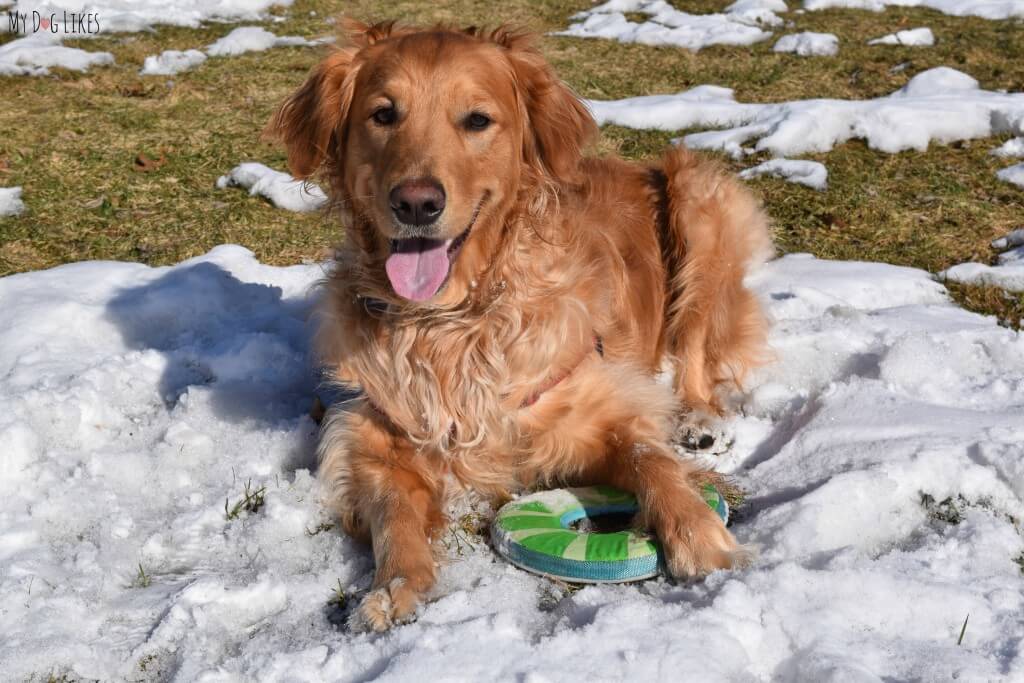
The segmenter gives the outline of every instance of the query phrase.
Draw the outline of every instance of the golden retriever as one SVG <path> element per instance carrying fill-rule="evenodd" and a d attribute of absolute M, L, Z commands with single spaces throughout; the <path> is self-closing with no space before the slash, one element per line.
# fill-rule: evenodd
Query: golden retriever
<path fill-rule="evenodd" d="M 642 508 L 637 522 L 657 532 L 669 573 L 689 578 L 742 563 L 749 555 L 702 500 L 697 487 L 716 476 L 676 454 L 669 444 L 675 429 L 723 413 L 723 393 L 764 356 L 765 323 L 757 300 L 743 285 L 745 271 L 772 251 L 767 223 L 758 203 L 735 180 L 683 148 L 672 149 L 657 163 L 645 165 L 583 155 L 598 129 L 582 102 L 557 78 L 528 35 L 507 29 L 424 29 L 347 21 L 345 43 L 325 58 L 275 115 L 267 131 L 286 145 L 290 169 L 298 178 L 322 177 L 347 229 L 325 292 L 317 350 L 336 380 L 361 387 L 363 399 L 327 412 L 319 448 L 321 475 L 346 532 L 371 541 L 376 564 L 373 588 L 355 612 L 359 624 L 379 631 L 411 619 L 436 579 L 446 495 L 465 488 L 499 501 L 511 492 L 537 486 L 609 484 L 634 492 Z M 672 382 L 656 381 L 664 363 L 672 367 Z"/>

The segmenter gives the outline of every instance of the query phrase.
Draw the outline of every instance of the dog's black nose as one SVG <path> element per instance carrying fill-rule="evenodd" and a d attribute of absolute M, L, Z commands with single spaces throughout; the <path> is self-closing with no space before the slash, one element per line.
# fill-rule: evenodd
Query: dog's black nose
<path fill-rule="evenodd" d="M 427 178 L 422 178 L 403 182 L 393 188 L 389 194 L 389 201 L 392 211 L 399 222 L 407 225 L 422 226 L 433 224 L 443 212 L 446 204 L 446 197 L 443 186 L 435 180 Z"/>

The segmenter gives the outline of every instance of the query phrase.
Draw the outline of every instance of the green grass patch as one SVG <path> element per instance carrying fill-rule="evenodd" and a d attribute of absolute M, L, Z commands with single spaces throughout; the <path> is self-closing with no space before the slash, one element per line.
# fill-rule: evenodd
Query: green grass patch
<path fill-rule="evenodd" d="M 236 519 L 243 513 L 254 514 L 260 510 L 265 503 L 266 486 L 261 486 L 255 489 L 251 488 L 251 479 L 244 485 L 243 497 L 234 504 L 229 506 L 229 499 L 226 498 L 224 507 L 226 520 L 231 521 Z"/>
<path fill-rule="evenodd" d="M 148 588 L 152 582 L 152 577 L 145 571 L 141 561 L 138 565 L 138 572 L 132 584 L 133 587 L 142 588 Z"/>

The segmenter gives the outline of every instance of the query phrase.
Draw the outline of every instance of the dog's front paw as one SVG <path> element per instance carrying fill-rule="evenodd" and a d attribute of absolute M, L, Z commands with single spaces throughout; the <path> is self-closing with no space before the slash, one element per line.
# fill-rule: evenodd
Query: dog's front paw
<path fill-rule="evenodd" d="M 415 618 L 420 601 L 420 595 L 410 588 L 402 577 L 391 580 L 386 586 L 371 591 L 362 601 L 359 607 L 352 615 L 350 626 L 353 630 L 382 632 L 388 630 L 394 626 L 410 622 Z"/>
<path fill-rule="evenodd" d="M 717 455 L 726 452 L 732 445 L 734 438 L 719 418 L 698 414 L 690 414 L 681 418 L 673 436 L 673 441 L 685 450 L 696 453 L 703 453 Z"/>
<path fill-rule="evenodd" d="M 739 544 L 714 512 L 701 501 L 701 505 L 687 505 L 685 510 L 669 511 L 658 525 L 656 531 L 662 546 L 667 567 L 671 575 L 678 579 L 700 577 L 718 569 L 732 569 L 747 566 L 753 558 L 753 552 L 748 548 Z"/>

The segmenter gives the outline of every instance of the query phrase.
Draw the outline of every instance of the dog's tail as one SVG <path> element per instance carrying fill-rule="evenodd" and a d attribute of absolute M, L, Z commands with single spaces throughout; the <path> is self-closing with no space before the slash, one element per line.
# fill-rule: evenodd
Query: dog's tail
<path fill-rule="evenodd" d="M 669 151 L 663 159 L 661 182 L 663 186 L 660 227 L 662 247 L 667 269 L 666 325 L 664 335 L 665 351 L 675 366 L 675 390 L 687 410 L 722 413 L 721 399 L 716 390 L 723 382 L 739 386 L 747 370 L 766 361 L 766 322 L 758 301 L 743 282 L 746 273 L 772 256 L 773 248 L 765 214 L 752 194 L 717 164 L 680 147 Z"/>

